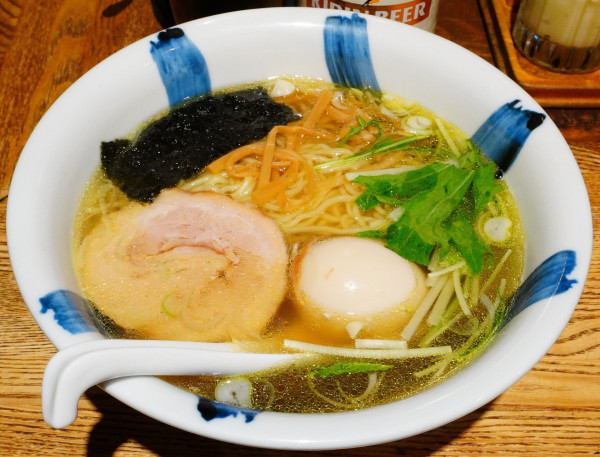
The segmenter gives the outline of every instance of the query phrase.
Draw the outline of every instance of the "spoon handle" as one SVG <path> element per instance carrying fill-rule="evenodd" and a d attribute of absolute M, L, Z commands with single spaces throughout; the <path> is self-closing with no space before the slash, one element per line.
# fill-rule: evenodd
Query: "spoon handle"
<path fill-rule="evenodd" d="M 232 352 L 232 345 L 168 341 L 130 340 L 114 340 L 90 341 L 74 345 L 60 351 L 49 361 L 44 374 L 42 389 L 42 404 L 44 420 L 54 428 L 62 428 L 71 424 L 77 418 L 77 406 L 79 398 L 90 387 L 107 380 L 123 377 L 145 375 L 215 375 L 228 376 L 265 370 L 273 366 L 291 361 L 295 356 L 291 354 L 268 354 Z"/>

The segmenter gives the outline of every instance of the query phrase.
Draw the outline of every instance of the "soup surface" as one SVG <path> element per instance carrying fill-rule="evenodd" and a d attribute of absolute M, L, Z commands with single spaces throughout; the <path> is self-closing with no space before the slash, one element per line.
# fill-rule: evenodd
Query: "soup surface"
<path fill-rule="evenodd" d="M 81 288 L 103 329 L 113 337 L 193 340 L 211 342 L 235 342 L 241 350 L 261 352 L 304 352 L 312 355 L 292 365 L 232 378 L 206 377 L 169 377 L 170 381 L 205 397 L 241 406 L 285 412 L 328 412 L 369 407 L 404 398 L 446 378 L 480 353 L 497 332 L 509 302 L 520 283 L 523 266 L 524 240 L 518 211 L 506 183 L 496 177 L 496 169 L 460 130 L 415 103 L 392 94 L 380 94 L 298 78 L 278 78 L 225 91 L 228 95 L 260 88 L 288 114 L 274 117 L 265 134 L 239 135 L 248 139 L 205 163 L 188 164 L 176 187 L 151 185 L 152 191 L 136 201 L 137 184 L 113 178 L 122 171 L 101 167 L 90 180 L 76 217 L 72 254 Z M 155 149 L 167 159 L 145 172 L 151 179 L 168 167 L 169 183 L 182 159 L 175 153 L 191 154 L 176 139 Z M 145 131 L 161 137 L 157 122 L 143 126 L 126 140 L 116 140 L 117 154 L 131 153 L 121 145 L 142 145 Z M 235 129 L 253 129 L 251 120 Z M 193 112 L 193 100 L 184 109 Z"/>

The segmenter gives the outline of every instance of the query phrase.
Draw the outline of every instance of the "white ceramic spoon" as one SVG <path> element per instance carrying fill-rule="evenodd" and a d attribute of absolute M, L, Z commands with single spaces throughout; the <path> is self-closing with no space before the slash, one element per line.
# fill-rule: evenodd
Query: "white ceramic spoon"
<path fill-rule="evenodd" d="M 123 377 L 142 375 L 217 375 L 228 376 L 260 371 L 281 364 L 288 363 L 301 356 L 297 354 L 268 354 L 235 352 L 235 345 L 170 341 L 144 340 L 100 339 L 76 344 L 60 351 L 49 361 L 44 374 L 42 389 L 42 404 L 44 420 L 54 428 L 62 428 L 68 426 L 76 419 L 78 400 L 88 388 L 107 380 Z"/>

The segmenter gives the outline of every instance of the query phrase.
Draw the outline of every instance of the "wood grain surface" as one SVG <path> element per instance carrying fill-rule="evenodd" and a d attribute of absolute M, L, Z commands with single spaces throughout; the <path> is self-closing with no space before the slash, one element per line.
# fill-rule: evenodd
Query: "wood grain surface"
<path fill-rule="evenodd" d="M 62 430 L 54 430 L 42 421 L 40 395 L 42 376 L 45 365 L 55 351 L 32 319 L 20 295 L 11 270 L 6 243 L 5 221 L 6 201 L 11 175 L 21 150 L 36 123 L 56 98 L 88 69 L 117 50 L 169 24 L 161 5 L 147 0 L 0 0 L 0 199 L 0 456 L 276 456 L 293 454 L 232 445 L 189 434 L 162 424 L 125 406 L 97 388 L 91 388 L 80 401 L 79 417 L 74 424 Z M 315 453 L 297 452 L 293 455 L 352 456 L 583 456 L 600 455 L 600 266 L 598 218 L 600 214 L 600 110 L 552 108 L 549 112 L 570 145 L 579 164 L 589 192 L 594 219 L 594 250 L 588 279 L 581 299 L 568 325 L 544 358 L 516 384 L 495 400 L 476 411 L 439 429 L 405 440 L 358 449 Z M 477 0 L 441 0 L 437 33 L 462 45 L 492 63 L 493 56 L 482 20 Z"/>

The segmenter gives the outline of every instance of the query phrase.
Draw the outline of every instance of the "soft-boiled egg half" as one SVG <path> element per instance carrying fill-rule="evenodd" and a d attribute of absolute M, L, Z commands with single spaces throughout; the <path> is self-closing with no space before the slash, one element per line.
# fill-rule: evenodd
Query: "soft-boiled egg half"
<path fill-rule="evenodd" d="M 377 240 L 355 237 L 341 236 L 308 243 L 300 252 L 293 263 L 293 286 L 297 311 L 306 322 L 311 322 L 316 331 L 341 334 L 345 333 L 352 338 L 392 338 L 397 339 L 427 291 L 425 274 L 421 268 L 390 250 Z"/>

